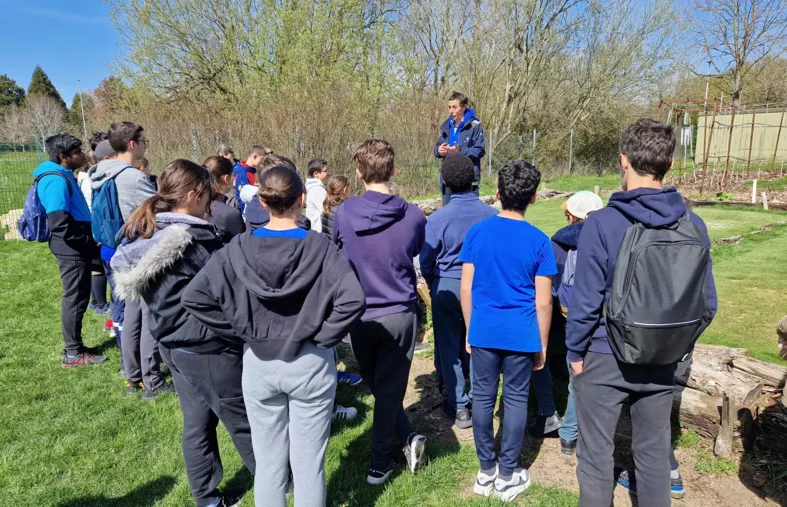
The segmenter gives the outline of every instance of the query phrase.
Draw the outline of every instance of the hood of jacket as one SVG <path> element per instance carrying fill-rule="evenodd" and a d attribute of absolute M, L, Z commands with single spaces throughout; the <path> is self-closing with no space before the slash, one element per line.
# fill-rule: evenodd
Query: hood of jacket
<path fill-rule="evenodd" d="M 463 127 L 472 123 L 477 118 L 473 109 L 468 107 L 465 112 L 464 116 L 458 126 L 462 126 Z M 453 128 L 457 126 L 454 122 L 453 117 L 449 115 L 447 122 L 449 126 Z"/>
<path fill-rule="evenodd" d="M 159 228 L 150 239 L 138 238 L 132 240 L 124 239 L 112 259 L 111 264 L 114 274 L 116 290 L 121 299 L 139 300 L 155 278 L 182 258 L 187 248 L 195 241 L 195 236 L 188 230 L 193 226 L 201 226 L 203 230 L 194 232 L 213 235 L 212 231 L 208 230 L 210 224 L 202 219 L 178 213 L 158 213 L 156 218 Z"/>
<path fill-rule="evenodd" d="M 551 240 L 567 250 L 576 250 L 577 248 L 579 238 L 584 222 L 581 222 L 569 225 L 557 231 L 552 237 Z"/>
<path fill-rule="evenodd" d="M 99 190 L 105 181 L 114 178 L 123 171 L 128 168 L 135 170 L 131 165 L 124 161 L 115 159 L 110 160 L 103 160 L 89 169 L 88 174 L 91 180 L 91 186 L 93 190 Z"/>
<path fill-rule="evenodd" d="M 307 192 L 315 188 L 322 187 L 320 188 L 325 188 L 323 181 L 317 178 L 308 178 L 305 183 L 305 187 Z"/>
<path fill-rule="evenodd" d="M 402 219 L 407 209 L 407 202 L 396 196 L 367 190 L 361 197 L 353 196 L 343 203 L 345 210 L 344 214 L 351 227 L 356 234 L 370 233 L 385 228 Z"/>
<path fill-rule="evenodd" d="M 648 227 L 664 227 L 675 223 L 688 212 L 682 197 L 674 187 L 660 189 L 648 188 L 641 188 L 630 191 L 617 192 L 612 195 L 607 206 L 616 209 L 631 220 L 641 223 Z"/>
<path fill-rule="evenodd" d="M 298 240 L 294 250 L 291 243 L 280 240 L 262 241 L 249 234 L 240 235 L 226 247 L 230 263 L 247 290 L 260 300 L 266 302 L 274 302 L 291 298 L 303 292 L 308 292 L 322 272 L 324 260 L 331 244 L 324 236 L 318 233 L 310 233 L 302 240 Z M 276 255 L 274 250 L 282 250 L 282 255 Z"/>

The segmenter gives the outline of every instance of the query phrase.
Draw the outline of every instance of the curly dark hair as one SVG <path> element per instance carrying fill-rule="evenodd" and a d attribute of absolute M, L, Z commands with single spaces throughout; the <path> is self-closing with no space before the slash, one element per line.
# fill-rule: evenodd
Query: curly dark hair
<path fill-rule="evenodd" d="M 471 190 L 475 175 L 474 167 L 472 161 L 466 155 L 459 153 L 453 153 L 447 155 L 444 159 L 441 168 L 441 173 L 444 184 L 454 193 L 467 192 Z"/>
<path fill-rule="evenodd" d="M 94 132 L 91 137 L 90 141 L 91 151 L 95 151 L 96 147 L 100 142 L 108 139 L 108 135 L 107 132 Z"/>
<path fill-rule="evenodd" d="M 674 128 L 668 124 L 650 119 L 642 118 L 627 128 L 622 134 L 620 144 L 620 153 L 627 155 L 631 166 L 638 175 L 643 176 L 651 175 L 657 182 L 662 180 L 671 167 L 676 143 L 676 138 Z"/>
<path fill-rule="evenodd" d="M 503 210 L 524 212 L 530 203 L 533 196 L 536 192 L 541 180 L 541 172 L 535 167 L 526 161 L 518 160 L 507 163 L 499 172 L 498 177 L 498 190 Z"/>

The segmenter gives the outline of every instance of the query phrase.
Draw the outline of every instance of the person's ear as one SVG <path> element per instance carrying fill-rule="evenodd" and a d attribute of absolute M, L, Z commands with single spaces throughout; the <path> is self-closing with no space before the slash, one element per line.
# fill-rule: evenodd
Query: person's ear
<path fill-rule="evenodd" d="M 364 180 L 363 176 L 361 172 L 357 167 L 356 169 L 356 175 L 361 181 L 365 181 Z"/>
<path fill-rule="evenodd" d="M 496 196 L 495 194 L 496 200 L 500 201 L 501 199 L 499 189 L 496 190 Z"/>
<path fill-rule="evenodd" d="M 630 162 L 628 156 L 625 154 L 621 154 L 619 155 L 620 161 L 621 173 L 623 173 L 627 172 L 630 167 Z"/>
<path fill-rule="evenodd" d="M 305 194 L 301 193 L 303 194 L 300 194 L 296 202 L 295 208 L 298 210 L 302 209 L 304 204 L 304 196 Z"/>
<path fill-rule="evenodd" d="M 392 178 L 399 174 L 399 170 L 396 167 L 392 170 L 391 177 Z"/>
<path fill-rule="evenodd" d="M 226 174 L 221 177 L 221 182 L 223 185 L 227 185 L 230 184 L 231 179 L 232 175 L 230 174 Z"/>
<path fill-rule="evenodd" d="M 537 198 L 537 192 L 534 192 L 530 199 L 529 205 L 530 204 L 534 204 Z"/>
<path fill-rule="evenodd" d="M 193 190 L 192 190 L 188 192 L 186 197 L 186 201 L 190 203 L 190 202 L 194 201 L 197 196 L 197 193 Z"/>

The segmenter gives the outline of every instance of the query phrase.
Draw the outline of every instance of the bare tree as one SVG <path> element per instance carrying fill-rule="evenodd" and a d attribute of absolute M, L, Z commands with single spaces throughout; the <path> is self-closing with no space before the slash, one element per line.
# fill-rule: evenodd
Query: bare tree
<path fill-rule="evenodd" d="M 14 145 L 21 143 L 24 152 L 24 142 L 27 137 L 26 128 L 24 120 L 23 109 L 15 105 L 11 105 L 7 110 L 0 123 L 0 138 L 9 141 Z"/>
<path fill-rule="evenodd" d="M 27 98 L 23 112 L 24 124 L 29 135 L 40 141 L 42 147 L 46 138 L 61 132 L 65 129 L 66 125 L 65 117 L 65 113 L 60 103 L 48 96 L 38 94 L 34 94 Z"/>
<path fill-rule="evenodd" d="M 758 65 L 782 54 L 787 47 L 787 0 L 696 0 L 695 20 L 698 25 L 700 44 L 711 65 L 722 78 L 729 91 L 735 106 L 739 105 L 741 94 L 747 84 L 747 76 L 755 77 L 766 67 Z"/>

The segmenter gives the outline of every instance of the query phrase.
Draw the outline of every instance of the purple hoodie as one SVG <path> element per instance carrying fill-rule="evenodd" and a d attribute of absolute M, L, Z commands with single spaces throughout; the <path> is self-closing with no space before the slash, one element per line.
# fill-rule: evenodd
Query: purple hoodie
<path fill-rule="evenodd" d="M 336 210 L 333 226 L 333 240 L 348 257 L 359 279 L 365 294 L 367 309 L 361 320 L 369 320 L 406 311 L 416 303 L 416 274 L 412 258 L 418 256 L 424 243 L 426 218 L 419 208 L 395 196 L 367 190 L 362 196 L 352 196 Z"/>

